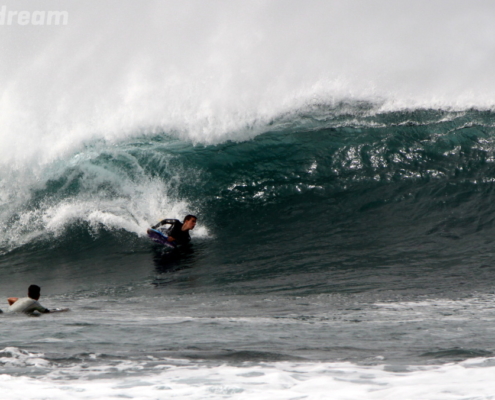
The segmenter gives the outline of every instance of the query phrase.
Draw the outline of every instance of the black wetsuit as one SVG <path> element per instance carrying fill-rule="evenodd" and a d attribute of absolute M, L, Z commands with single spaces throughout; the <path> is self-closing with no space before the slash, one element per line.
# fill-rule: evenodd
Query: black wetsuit
<path fill-rule="evenodd" d="M 158 227 L 166 224 L 170 224 L 172 225 L 166 232 L 167 235 L 173 237 L 178 244 L 184 244 L 188 243 L 191 239 L 188 231 L 182 231 L 183 223 L 176 219 L 164 219 L 157 224 L 151 227 L 154 229 L 158 228 Z"/>

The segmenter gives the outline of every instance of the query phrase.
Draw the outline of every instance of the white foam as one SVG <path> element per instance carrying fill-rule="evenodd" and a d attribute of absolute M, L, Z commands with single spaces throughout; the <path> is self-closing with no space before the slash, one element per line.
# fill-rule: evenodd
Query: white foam
<path fill-rule="evenodd" d="M 103 228 L 107 230 L 123 230 L 143 236 L 150 225 L 164 218 L 180 218 L 195 211 L 186 201 L 176 197 L 168 182 L 160 177 L 149 177 L 137 166 L 133 166 L 132 171 L 126 172 L 112 166 L 102 167 L 94 165 L 93 158 L 102 153 L 89 149 L 76 154 L 65 162 L 56 163 L 41 169 L 33 176 L 27 173 L 19 174 L 4 180 L 6 197 L 4 205 L 0 210 L 0 229 L 3 225 L 4 234 L 0 244 L 10 249 L 47 235 L 58 237 L 64 233 L 70 225 L 86 224 L 95 235 Z M 73 178 L 79 187 L 77 194 L 59 198 L 58 193 L 47 193 L 54 197 L 48 197 L 34 206 L 30 203 L 34 189 L 41 188 L 52 179 L 60 179 L 73 168 L 75 177 L 69 176 L 67 180 L 69 185 Z M 206 227 L 199 225 L 196 236 L 208 236 Z M 174 184 L 187 177 L 187 173 L 182 171 L 183 176 L 171 177 Z M 112 150 L 116 158 L 126 156 L 125 151 Z M 16 215 L 15 221 L 10 221 L 11 215 Z M 103 152 L 109 152 L 108 148 L 101 147 Z M 12 201 L 7 201 L 7 197 L 12 197 Z M 132 159 L 125 161 L 136 162 Z"/>
<path fill-rule="evenodd" d="M 87 365 L 70 367 L 56 366 L 48 375 L 36 378 L 25 376 L 0 375 L 0 389 L 4 397 L 12 400 L 49 398 L 53 400 L 64 399 L 112 399 L 116 398 L 145 399 L 167 398 L 190 399 L 222 398 L 229 399 L 297 399 L 376 400 L 396 399 L 419 400 L 471 399 L 486 400 L 493 399 L 493 375 L 495 371 L 495 359 L 474 359 L 469 361 L 438 366 L 412 366 L 402 368 L 403 372 L 393 372 L 384 366 L 361 366 L 348 363 L 320 363 L 286 362 L 253 364 L 248 362 L 240 366 L 224 365 L 210 365 L 164 360 L 160 364 L 154 356 L 155 367 L 145 373 L 139 373 L 143 366 L 134 362 L 124 361 L 116 365 L 92 367 Z M 109 374 L 120 375 L 115 378 L 108 378 Z"/>
<path fill-rule="evenodd" d="M 11 366 L 20 367 L 32 366 L 39 367 L 45 367 L 50 366 L 51 363 L 43 358 L 44 355 L 39 353 L 30 353 L 24 350 L 19 349 L 15 347 L 7 347 L 0 351 L 0 365 L 3 365 L 5 367 L 13 367 Z"/>

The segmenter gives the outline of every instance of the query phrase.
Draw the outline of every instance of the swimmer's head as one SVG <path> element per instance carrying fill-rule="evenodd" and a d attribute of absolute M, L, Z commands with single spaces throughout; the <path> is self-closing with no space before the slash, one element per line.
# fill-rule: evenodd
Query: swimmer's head
<path fill-rule="evenodd" d="M 33 298 L 31 299 L 38 300 L 40 297 L 40 287 L 37 285 L 30 285 L 28 289 L 28 297 Z"/>

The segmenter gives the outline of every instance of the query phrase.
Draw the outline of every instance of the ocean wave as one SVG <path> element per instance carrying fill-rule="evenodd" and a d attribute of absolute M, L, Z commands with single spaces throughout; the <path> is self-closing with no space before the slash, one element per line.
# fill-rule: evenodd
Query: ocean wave
<path fill-rule="evenodd" d="M 112 232 L 122 230 L 141 236 L 148 225 L 166 215 L 179 218 L 190 212 L 205 215 L 205 222 L 214 226 L 223 218 L 251 218 L 249 213 L 258 213 L 260 218 L 270 206 L 291 213 L 294 208 L 306 213 L 305 218 L 314 218 L 313 214 L 328 212 L 346 216 L 383 207 L 399 212 L 405 208 L 410 218 L 437 214 L 431 233 L 445 225 L 445 214 L 464 206 L 463 220 L 478 219 L 477 229 L 487 224 L 494 212 L 493 207 L 485 201 L 492 191 L 495 174 L 493 153 L 495 146 L 494 114 L 488 111 L 413 110 L 390 113 L 378 112 L 373 105 L 366 103 L 352 104 L 346 103 L 333 107 L 316 106 L 288 115 L 282 115 L 264 127 L 264 132 L 248 140 L 227 142 L 214 145 L 194 145 L 164 134 L 149 136 L 140 134 L 119 144 L 97 141 L 70 156 L 50 164 L 32 174 L 4 173 L 0 221 L 3 249 L 12 249 L 35 240 L 60 237 L 68 227 L 84 224 L 95 234 L 102 228 Z M 479 206 L 483 204 L 482 219 L 476 217 Z M 311 204 L 312 210 L 305 209 L 305 204 Z"/>

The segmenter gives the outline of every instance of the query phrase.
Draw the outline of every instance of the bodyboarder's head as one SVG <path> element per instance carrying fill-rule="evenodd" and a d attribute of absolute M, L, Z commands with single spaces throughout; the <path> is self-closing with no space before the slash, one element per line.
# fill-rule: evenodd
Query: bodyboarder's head
<path fill-rule="evenodd" d="M 197 217 L 193 215 L 188 215 L 184 218 L 182 230 L 190 230 L 194 229 L 195 226 L 197 221 Z"/>

